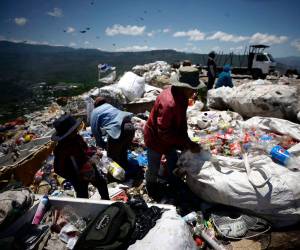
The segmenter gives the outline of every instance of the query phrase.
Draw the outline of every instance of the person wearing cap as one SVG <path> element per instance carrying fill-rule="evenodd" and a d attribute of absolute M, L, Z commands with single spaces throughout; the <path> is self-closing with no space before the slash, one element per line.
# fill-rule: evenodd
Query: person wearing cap
<path fill-rule="evenodd" d="M 189 60 L 185 60 L 182 62 L 182 66 L 192 66 L 192 62 Z"/>
<path fill-rule="evenodd" d="M 186 113 L 188 105 L 188 101 L 200 87 L 201 83 L 199 80 L 199 71 L 193 67 L 187 66 L 185 67 L 181 67 L 177 72 L 172 74 L 170 79 L 171 87 L 163 90 L 157 98 L 144 128 L 144 136 L 145 144 L 148 149 L 147 155 L 148 159 L 148 169 L 145 176 L 146 182 L 146 188 L 150 196 L 155 197 L 159 193 L 158 178 L 158 173 L 160 166 L 162 155 L 166 156 L 169 176 L 169 181 L 171 185 L 176 186 L 178 182 L 176 177 L 172 173 L 176 166 L 177 159 L 178 159 L 176 150 L 179 149 L 183 150 L 188 149 L 194 152 L 199 152 L 201 148 L 199 144 L 191 141 L 187 133 L 187 120 Z"/>
<path fill-rule="evenodd" d="M 107 155 L 111 158 L 126 170 L 128 166 L 127 151 L 134 137 L 135 129 L 131 121 L 133 114 L 128 112 L 122 111 L 107 103 L 105 98 L 101 97 L 96 97 L 94 104 L 94 109 L 91 115 L 91 127 L 93 135 L 95 136 L 97 145 L 103 148 L 107 147 Z M 107 145 L 106 146 L 102 138 L 104 134 L 108 135 Z"/>
<path fill-rule="evenodd" d="M 208 90 L 212 89 L 214 85 L 217 73 L 217 71 L 216 64 L 214 58 L 215 60 L 216 53 L 213 51 L 212 51 L 208 54 L 207 69 L 207 74 L 208 78 L 207 89 Z"/>
<path fill-rule="evenodd" d="M 96 168 L 90 161 L 90 157 L 88 147 L 81 136 L 78 133 L 78 128 L 82 121 L 76 119 L 67 113 L 54 121 L 53 125 L 56 131 L 53 135 L 51 139 L 57 143 L 54 150 L 54 172 L 72 183 L 78 198 L 88 198 L 88 184 L 91 183 L 98 189 L 102 199 L 110 200 L 109 199 L 107 184 L 105 178 L 100 174 Z"/>
<path fill-rule="evenodd" d="M 215 86 L 215 88 L 218 88 L 224 86 L 224 87 L 228 87 L 232 88 L 233 86 L 232 80 L 230 72 L 231 68 L 229 64 L 225 64 L 223 68 L 223 71 L 219 74 L 217 82 Z"/>

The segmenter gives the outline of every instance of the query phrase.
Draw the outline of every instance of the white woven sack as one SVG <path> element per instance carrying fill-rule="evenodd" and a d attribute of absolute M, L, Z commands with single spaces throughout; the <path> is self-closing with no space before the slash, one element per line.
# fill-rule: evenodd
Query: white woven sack
<path fill-rule="evenodd" d="M 132 72 L 126 72 L 121 78 L 118 83 L 118 87 L 122 90 L 123 93 L 129 101 L 130 102 L 137 98 L 141 98 L 145 90 L 145 80 L 144 78 L 137 75 Z"/>
<path fill-rule="evenodd" d="M 191 190 L 202 199 L 212 202 L 236 207 L 252 211 L 257 215 L 265 218 L 272 222 L 275 227 L 280 227 L 300 223 L 300 172 L 292 171 L 283 166 L 276 164 L 268 155 L 250 156 L 244 154 L 243 159 L 237 159 L 229 157 L 219 156 L 215 156 L 213 160 L 208 161 L 204 161 L 196 154 L 184 153 L 179 160 L 179 164 L 183 167 L 187 174 L 187 183 Z M 280 119 L 272 118 L 254 117 L 245 122 L 240 122 L 244 128 L 249 126 L 284 134 L 287 134 L 298 140 L 300 139 L 300 125 Z M 300 159 L 300 142 L 288 150 Z"/>

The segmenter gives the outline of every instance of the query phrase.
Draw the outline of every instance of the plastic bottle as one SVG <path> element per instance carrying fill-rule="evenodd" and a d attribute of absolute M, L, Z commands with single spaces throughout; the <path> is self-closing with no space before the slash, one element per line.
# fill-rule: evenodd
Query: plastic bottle
<path fill-rule="evenodd" d="M 117 163 L 113 161 L 111 162 L 110 163 L 108 168 L 108 172 L 116 179 L 122 181 L 125 179 L 125 170 Z"/>
<path fill-rule="evenodd" d="M 103 155 L 101 159 L 101 167 L 99 166 L 101 168 L 106 168 L 108 173 L 109 173 L 116 179 L 122 181 L 125 179 L 125 171 L 119 164 L 115 162 L 107 156 Z"/>
<path fill-rule="evenodd" d="M 33 219 L 32 224 L 39 225 L 41 221 L 46 211 L 46 210 L 49 200 L 47 195 L 44 195 L 40 200 L 39 204 Z"/>
<path fill-rule="evenodd" d="M 194 211 L 188 214 L 183 217 L 183 220 L 188 223 L 192 223 L 196 221 L 197 219 L 197 213 Z"/>
<path fill-rule="evenodd" d="M 262 142 L 262 143 L 254 145 L 254 148 L 262 149 L 263 150 L 270 155 L 273 160 L 277 163 L 290 169 L 295 170 L 297 169 L 300 170 L 300 166 L 299 161 L 295 156 L 291 154 L 285 149 L 279 145 L 278 146 L 274 140 L 270 140 L 268 141 L 266 140 Z"/>

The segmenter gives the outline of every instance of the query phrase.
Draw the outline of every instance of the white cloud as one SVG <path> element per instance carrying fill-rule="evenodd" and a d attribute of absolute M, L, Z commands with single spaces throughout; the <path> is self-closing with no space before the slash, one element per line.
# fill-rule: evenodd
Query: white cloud
<path fill-rule="evenodd" d="M 50 43 L 46 41 L 39 41 L 29 40 L 23 39 L 23 40 L 11 38 L 9 39 L 4 38 L 6 37 L 1 37 L 0 35 L 0 40 L 1 40 L 17 43 L 25 43 L 33 45 L 50 45 Z"/>
<path fill-rule="evenodd" d="M 201 52 L 201 49 L 195 46 L 191 48 L 191 51 L 196 52 Z"/>
<path fill-rule="evenodd" d="M 36 45 L 50 45 L 49 42 L 46 41 L 42 41 L 41 43 L 41 41 L 27 40 L 26 41 L 27 44 Z M 21 42 L 23 42 L 22 40 Z"/>
<path fill-rule="evenodd" d="M 53 11 L 50 11 L 46 13 L 49 15 L 55 17 L 62 17 L 63 15 L 63 13 L 61 9 L 59 8 L 54 8 Z"/>
<path fill-rule="evenodd" d="M 147 36 L 152 37 L 156 34 L 159 33 L 166 33 L 170 32 L 170 29 L 158 29 L 156 30 L 152 30 L 152 31 L 147 33 Z"/>
<path fill-rule="evenodd" d="M 133 26 L 129 25 L 125 26 L 119 24 L 115 24 L 111 27 L 107 27 L 105 31 L 107 36 L 124 35 L 130 35 L 135 36 L 142 35 L 144 32 L 146 27 L 144 26 Z"/>
<path fill-rule="evenodd" d="M 85 41 L 84 43 L 85 45 L 89 45 L 91 43 L 89 41 Z"/>
<path fill-rule="evenodd" d="M 221 47 L 220 46 L 216 46 L 212 48 L 211 51 L 215 51 L 216 52 L 221 50 Z"/>
<path fill-rule="evenodd" d="M 14 18 L 15 25 L 16 24 L 20 26 L 24 26 L 27 22 L 28 20 L 26 18 L 22 17 L 18 17 Z"/>
<path fill-rule="evenodd" d="M 246 49 L 242 46 L 237 46 L 239 47 L 232 47 L 229 49 L 231 52 L 238 53 L 242 52 L 243 49 Z"/>
<path fill-rule="evenodd" d="M 66 29 L 66 33 L 71 33 L 75 32 L 75 28 L 71 27 L 69 27 Z"/>
<path fill-rule="evenodd" d="M 251 36 L 243 36 L 231 34 L 221 31 L 217 31 L 212 35 L 208 37 L 207 36 L 207 40 L 216 40 L 228 42 L 235 42 L 235 43 L 244 41 L 248 40 L 252 43 L 256 43 L 267 44 L 271 45 L 272 44 L 280 44 L 285 42 L 289 39 L 288 38 L 287 36 L 278 36 L 269 34 L 265 34 L 257 32 Z"/>
<path fill-rule="evenodd" d="M 173 49 L 179 52 L 192 53 L 200 53 L 201 51 L 201 49 L 195 46 L 192 47 L 188 46 L 190 47 L 179 48 L 175 48 Z"/>
<path fill-rule="evenodd" d="M 119 48 L 114 51 L 122 51 L 126 52 L 133 51 L 141 51 L 154 50 L 157 48 L 153 47 L 149 47 L 145 45 L 146 46 L 134 45 L 132 46 L 125 47 L 123 48 Z"/>
<path fill-rule="evenodd" d="M 201 32 L 197 29 L 192 29 L 194 30 L 185 31 L 187 32 L 183 31 L 180 31 L 173 34 L 174 37 L 189 37 L 189 40 L 195 41 L 204 40 L 205 36 L 205 33 Z"/>
<path fill-rule="evenodd" d="M 229 42 L 239 42 L 244 41 L 249 39 L 249 37 L 245 36 L 239 36 L 231 34 L 226 33 L 221 31 L 217 31 L 212 35 L 208 37 L 207 36 L 207 40 L 217 40 Z"/>
<path fill-rule="evenodd" d="M 300 50 L 300 39 L 297 39 L 295 40 L 290 44 L 297 49 L 299 52 Z"/>
<path fill-rule="evenodd" d="M 68 45 L 71 47 L 75 47 L 77 44 L 73 42 L 72 42 Z"/>
<path fill-rule="evenodd" d="M 0 36 L 0 41 L 6 40 L 6 37 L 1 35 Z"/>
<path fill-rule="evenodd" d="M 25 43 L 33 45 L 47 45 L 56 46 L 53 44 L 48 43 L 50 42 L 44 41 L 37 41 L 24 39 L 20 40 L 22 39 L 16 39 L 12 38 L 6 39 L 4 36 L 2 40 L 0 35 L 0 40 L 16 43 Z"/>
<path fill-rule="evenodd" d="M 60 47 L 65 47 L 65 45 L 61 44 L 51 44 L 51 46 Z"/>
<path fill-rule="evenodd" d="M 258 33 L 253 34 L 250 39 L 250 40 L 252 43 L 256 43 L 269 44 L 269 45 L 274 44 L 280 44 L 285 42 L 289 39 L 288 38 L 287 36 L 279 36 L 267 34 L 263 34 L 258 32 Z"/>

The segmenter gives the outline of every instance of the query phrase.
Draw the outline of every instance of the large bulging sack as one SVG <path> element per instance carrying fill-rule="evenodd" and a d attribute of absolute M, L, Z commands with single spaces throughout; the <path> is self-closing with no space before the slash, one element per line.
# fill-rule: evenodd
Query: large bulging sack
<path fill-rule="evenodd" d="M 137 98 L 141 98 L 145 90 L 145 80 L 144 78 L 137 75 L 132 72 L 126 72 L 121 78 L 118 83 L 118 87 L 122 90 L 123 93 L 129 101 L 130 102 Z"/>
<path fill-rule="evenodd" d="M 265 218 L 271 222 L 276 227 L 281 227 L 295 224 L 300 222 L 300 186 L 299 181 L 300 177 L 300 173 L 291 171 L 274 163 L 268 156 L 257 156 L 253 158 L 249 157 L 250 169 L 250 177 L 247 173 L 243 160 L 227 157 L 217 156 L 215 162 L 207 161 L 201 166 L 194 164 L 192 168 L 187 168 L 187 183 L 190 189 L 199 197 L 207 201 L 236 207 L 254 212 L 257 215 Z"/>
<path fill-rule="evenodd" d="M 227 157 L 216 155 L 210 158 L 202 154 L 193 154 L 190 152 L 185 152 L 179 159 L 177 165 L 179 165 L 181 171 L 186 173 L 186 178 L 189 188 L 199 197 L 207 201 L 232 206 L 250 211 L 270 221 L 274 227 L 282 227 L 300 223 L 300 171 L 293 171 L 276 163 L 267 155 L 259 154 L 261 155 L 244 154 L 243 159 L 238 159 L 231 157 Z M 241 128 L 250 128 L 254 126 L 259 129 L 270 132 L 272 131 L 278 134 L 289 135 L 294 139 L 300 141 L 300 125 L 282 119 L 274 118 L 254 117 L 244 122 L 239 120 Z M 293 154 L 300 163 L 300 142 L 287 150 Z"/>
<path fill-rule="evenodd" d="M 208 91 L 208 106 L 212 108 L 223 110 L 229 108 L 245 117 L 259 116 L 266 116 L 289 119 L 291 120 L 296 119 L 299 110 L 297 90 L 295 86 L 269 84 L 253 84 L 250 82 L 233 88 L 230 90 L 224 87 Z"/>

